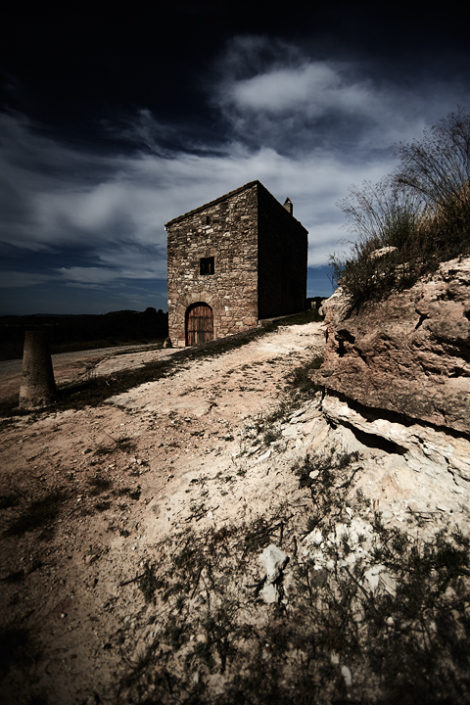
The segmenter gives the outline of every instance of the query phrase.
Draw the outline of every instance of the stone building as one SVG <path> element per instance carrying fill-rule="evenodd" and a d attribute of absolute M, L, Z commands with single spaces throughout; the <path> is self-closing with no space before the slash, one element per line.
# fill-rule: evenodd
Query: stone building
<path fill-rule="evenodd" d="M 291 200 L 287 199 L 283 207 L 259 181 L 252 181 L 239 188 L 172 220 L 166 224 L 168 236 L 168 280 L 169 336 L 174 346 L 192 345 L 233 334 L 256 326 L 259 320 L 294 313 L 305 309 L 307 264 L 307 230 L 293 217 Z"/>

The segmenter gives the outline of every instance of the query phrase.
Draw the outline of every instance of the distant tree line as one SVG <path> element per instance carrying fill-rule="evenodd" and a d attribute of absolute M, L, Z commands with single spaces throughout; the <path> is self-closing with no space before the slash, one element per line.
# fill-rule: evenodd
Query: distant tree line
<path fill-rule="evenodd" d="M 144 312 L 126 310 L 113 312 L 101 315 L 50 315 L 4 316 L 0 317 L 0 359 L 9 359 L 21 357 L 25 330 L 35 326 L 43 326 L 47 328 L 52 353 L 131 343 L 149 343 L 164 339 L 168 334 L 168 314 L 149 306 Z"/>
<path fill-rule="evenodd" d="M 462 255 L 470 255 L 470 113 L 460 109 L 426 131 L 422 139 L 398 146 L 399 165 L 395 173 L 376 184 L 366 183 L 359 189 L 354 189 L 341 205 L 358 237 L 353 246 L 352 254 L 344 260 L 333 254 L 330 260 L 333 270 L 333 278 L 343 286 L 357 305 L 368 299 L 385 297 L 393 288 L 405 288 L 414 284 L 420 276 L 437 268 L 440 262 Z"/>

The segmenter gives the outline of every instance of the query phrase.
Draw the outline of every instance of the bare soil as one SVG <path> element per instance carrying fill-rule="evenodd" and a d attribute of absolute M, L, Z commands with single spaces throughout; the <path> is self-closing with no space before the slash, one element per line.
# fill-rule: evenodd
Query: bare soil
<path fill-rule="evenodd" d="M 216 531 L 227 525 L 249 523 L 267 514 L 281 503 L 288 484 L 297 484 L 282 477 L 282 467 L 270 473 L 268 461 L 271 452 L 268 424 L 262 422 L 289 397 L 289 374 L 322 352 L 325 338 L 320 323 L 284 326 L 239 348 L 211 358 L 180 362 L 171 376 L 141 385 L 94 407 L 13 417 L 2 422 L 0 490 L 2 654 L 4 658 L 2 695 L 5 703 L 41 703 L 58 704 L 111 702 L 124 672 L 137 661 L 158 617 L 144 593 L 142 578 L 149 563 L 156 565 L 165 558 L 159 553 L 162 541 L 185 528 L 211 527 Z M 106 375 L 175 353 L 142 349 L 122 355 L 109 350 L 54 356 L 56 379 L 61 383 L 85 374 Z M 283 460 L 286 473 L 302 453 L 317 421 L 304 415 L 302 429 L 286 435 Z M 8 370 L 3 362 L 3 393 L 9 395 L 19 381 L 18 370 Z"/>

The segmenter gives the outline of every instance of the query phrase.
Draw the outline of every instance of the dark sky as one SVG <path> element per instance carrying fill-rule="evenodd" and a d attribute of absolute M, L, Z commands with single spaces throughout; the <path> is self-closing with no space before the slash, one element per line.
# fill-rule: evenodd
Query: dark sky
<path fill-rule="evenodd" d="M 377 181 L 396 165 L 393 144 L 421 137 L 422 131 L 458 107 L 470 108 L 470 58 L 466 22 L 456 4 L 442 3 L 439 10 L 410 3 L 333 2 L 303 5 L 288 3 L 276 10 L 271 3 L 175 2 L 144 8 L 132 2 L 123 9 L 69 9 L 5 10 L 0 32 L 1 103 L 0 160 L 0 313 L 71 313 L 166 307 L 165 221 L 256 178 L 279 199 L 292 198 L 296 215 L 310 232 L 308 294 L 330 294 L 326 263 L 330 253 L 346 248 L 350 237 L 338 202 L 364 180 Z"/>

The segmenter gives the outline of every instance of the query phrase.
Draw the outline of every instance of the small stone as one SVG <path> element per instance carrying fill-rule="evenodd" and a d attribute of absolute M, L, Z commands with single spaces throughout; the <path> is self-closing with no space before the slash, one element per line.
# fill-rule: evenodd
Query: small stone
<path fill-rule="evenodd" d="M 266 572 L 266 581 L 269 583 L 273 583 L 279 576 L 284 567 L 288 561 L 288 556 L 284 551 L 273 544 L 271 544 L 265 548 L 259 557 L 260 562 L 264 565 Z"/>
<path fill-rule="evenodd" d="M 364 572 L 364 577 L 369 585 L 370 589 L 374 592 L 378 587 L 379 583 L 380 575 L 383 570 L 383 566 L 379 565 L 375 565 L 370 568 Z"/>
<path fill-rule="evenodd" d="M 260 595 L 266 604 L 272 604 L 278 601 L 279 597 L 278 591 L 275 585 L 271 583 L 266 583 L 260 592 Z"/>
<path fill-rule="evenodd" d="M 351 687 L 352 683 L 352 675 L 350 670 L 348 666 L 343 665 L 342 667 L 341 665 L 341 674 L 343 677 L 346 687 Z"/>
<path fill-rule="evenodd" d="M 387 572 L 380 573 L 380 587 L 391 595 L 394 596 L 396 593 L 397 586 L 395 578 Z"/>
<path fill-rule="evenodd" d="M 305 543 L 310 543 L 314 545 L 315 546 L 321 546 L 323 542 L 323 537 L 322 533 L 320 529 L 316 528 L 307 535 L 304 539 Z"/>

